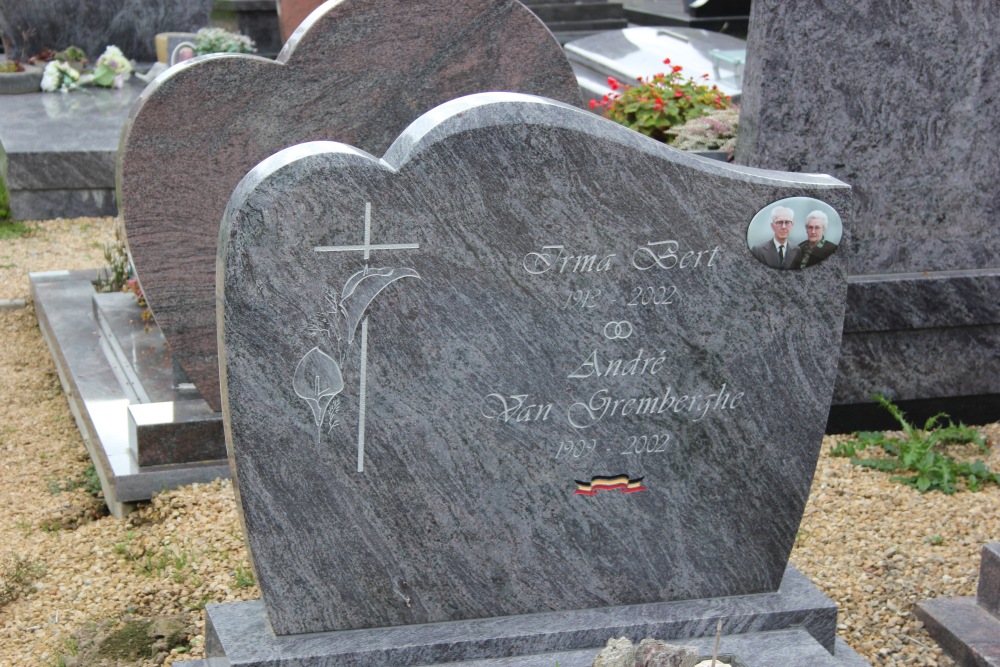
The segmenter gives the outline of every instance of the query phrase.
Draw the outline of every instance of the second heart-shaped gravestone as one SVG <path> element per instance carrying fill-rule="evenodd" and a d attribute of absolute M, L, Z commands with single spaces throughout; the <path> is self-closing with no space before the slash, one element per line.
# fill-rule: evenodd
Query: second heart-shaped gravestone
<path fill-rule="evenodd" d="M 747 239 L 750 220 L 806 205 L 834 216 L 848 207 L 850 189 L 834 178 L 743 169 L 682 154 L 611 122 L 556 102 L 512 94 L 487 94 L 458 99 L 426 114 L 402 135 L 381 160 L 342 144 L 321 142 L 292 147 L 263 162 L 238 185 L 222 222 L 218 264 L 224 415 L 247 538 L 272 627 L 279 634 L 418 623 L 774 591 L 781 580 L 811 484 L 832 393 L 847 289 L 843 252 L 801 271 L 775 270 L 754 258 Z M 845 228 L 839 246 L 850 248 Z"/>
<path fill-rule="evenodd" d="M 408 124 L 427 110 L 455 97 L 480 91 L 507 90 L 543 95 L 579 104 L 579 87 L 559 44 L 536 17 L 516 0 L 344 0 L 324 4 L 296 31 L 275 62 L 259 57 L 227 54 L 204 56 L 170 69 L 154 81 L 134 106 L 122 135 L 118 167 L 119 208 L 140 285 L 175 358 L 212 408 L 219 411 L 218 362 L 216 346 L 213 260 L 221 216 L 234 187 L 249 170 L 266 157 L 288 146 L 311 140 L 338 140 L 380 155 Z"/>

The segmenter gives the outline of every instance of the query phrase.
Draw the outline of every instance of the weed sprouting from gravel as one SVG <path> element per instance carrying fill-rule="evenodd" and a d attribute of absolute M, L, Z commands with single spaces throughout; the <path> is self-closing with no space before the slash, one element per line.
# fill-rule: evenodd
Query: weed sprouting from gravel
<path fill-rule="evenodd" d="M 925 492 L 935 490 L 951 495 L 960 489 L 957 483 L 964 483 L 964 488 L 977 492 L 985 484 L 1000 484 L 1000 475 L 989 470 L 982 460 L 960 461 L 948 454 L 948 447 L 959 445 L 974 445 L 983 456 L 989 453 L 989 446 L 985 438 L 975 429 L 960 423 L 956 425 L 942 412 L 928 419 L 922 430 L 910 423 L 900 408 L 883 396 L 877 394 L 873 397 L 900 423 L 903 433 L 902 437 L 891 437 L 881 432 L 861 432 L 853 434 L 855 439 L 840 443 L 831 449 L 831 456 L 850 457 L 852 464 L 880 471 L 913 473 L 909 475 L 894 475 L 891 479 Z M 880 447 L 886 458 L 861 458 L 856 455 L 870 447 Z M 942 420 L 948 420 L 947 425 L 941 425 Z"/>
<path fill-rule="evenodd" d="M 254 576 L 251 569 L 243 566 L 242 564 L 238 564 L 233 574 L 235 581 L 235 586 L 238 588 L 247 588 L 253 586 L 255 582 Z"/>
<path fill-rule="evenodd" d="M 85 491 L 96 497 L 101 493 L 102 489 L 101 482 L 94 464 L 91 464 L 86 467 L 82 473 L 83 484 L 82 485 Z"/>
<path fill-rule="evenodd" d="M 95 466 L 91 463 L 82 471 L 78 477 L 72 478 L 68 478 L 61 480 L 53 479 L 48 482 L 48 490 L 51 495 L 57 495 L 63 492 L 69 492 L 81 488 L 91 496 L 98 497 L 102 490 L 100 479 L 97 473 Z"/>
<path fill-rule="evenodd" d="M 14 553 L 0 570 L 0 607 L 16 600 L 31 590 L 34 582 L 45 574 L 45 569 L 33 561 Z"/>

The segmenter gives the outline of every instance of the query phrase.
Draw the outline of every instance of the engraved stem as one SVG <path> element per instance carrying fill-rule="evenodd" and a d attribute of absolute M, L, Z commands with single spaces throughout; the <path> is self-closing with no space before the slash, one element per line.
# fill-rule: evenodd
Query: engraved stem
<path fill-rule="evenodd" d="M 366 317 L 362 320 L 361 343 L 361 350 L 360 371 L 359 402 L 358 445 L 358 455 L 357 472 L 364 472 L 364 464 L 365 429 L 366 413 L 366 392 L 367 370 L 367 342 L 368 318 Z"/>

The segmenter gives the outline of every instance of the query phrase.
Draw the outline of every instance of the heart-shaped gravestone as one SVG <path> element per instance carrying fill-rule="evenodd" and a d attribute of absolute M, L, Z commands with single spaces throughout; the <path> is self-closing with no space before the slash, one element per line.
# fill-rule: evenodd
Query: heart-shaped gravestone
<path fill-rule="evenodd" d="M 339 140 L 379 155 L 418 115 L 454 97 L 481 91 L 506 90 L 539 94 L 576 104 L 580 101 L 578 85 L 558 43 L 532 13 L 515 0 L 345 0 L 326 3 L 299 27 L 275 62 L 254 56 L 212 55 L 188 61 L 157 78 L 137 101 L 123 132 L 118 165 L 119 210 L 124 222 L 129 250 L 145 296 L 174 356 L 213 409 L 220 410 L 215 325 L 214 266 L 219 220 L 236 184 L 256 163 L 286 147 L 315 139 Z"/>
<path fill-rule="evenodd" d="M 832 177 L 751 170 L 689 156 L 584 111 L 531 96 L 498 93 L 469 96 L 441 106 L 411 125 L 380 160 L 340 143 L 316 142 L 287 149 L 262 163 L 241 182 L 230 201 L 220 230 L 218 279 L 224 415 L 247 538 L 272 626 L 278 635 L 775 591 L 782 577 L 812 480 L 833 388 L 846 293 L 843 252 L 802 270 L 776 270 L 754 258 L 747 227 L 788 199 L 794 209 L 848 210 L 850 188 Z"/>

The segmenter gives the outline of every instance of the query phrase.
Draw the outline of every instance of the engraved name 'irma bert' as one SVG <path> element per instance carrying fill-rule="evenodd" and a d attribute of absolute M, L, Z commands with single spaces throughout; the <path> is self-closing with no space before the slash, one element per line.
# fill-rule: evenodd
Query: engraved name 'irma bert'
<path fill-rule="evenodd" d="M 572 253 L 563 245 L 545 245 L 537 252 L 531 252 L 525 255 L 522 261 L 523 268 L 528 273 L 534 275 L 552 274 L 597 273 L 610 271 L 623 262 L 616 253 L 599 254 Z M 653 269 L 668 270 L 675 269 L 714 268 L 722 246 L 717 245 L 713 248 L 700 250 L 691 249 L 681 250 L 681 242 L 674 240 L 664 240 L 648 243 L 635 249 L 631 254 L 629 261 L 632 267 L 641 271 Z"/>

